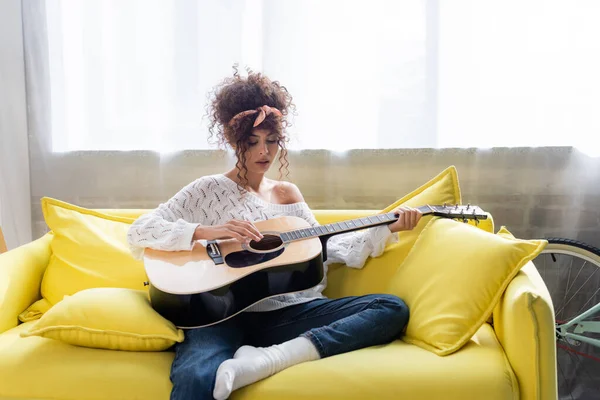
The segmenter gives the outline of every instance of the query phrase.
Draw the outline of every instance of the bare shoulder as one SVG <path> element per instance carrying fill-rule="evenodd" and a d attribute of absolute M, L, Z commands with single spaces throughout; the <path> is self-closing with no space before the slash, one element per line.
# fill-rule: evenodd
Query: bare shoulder
<path fill-rule="evenodd" d="M 301 192 L 299 188 L 294 184 L 290 182 L 280 181 L 274 181 L 274 185 L 273 196 L 279 204 L 289 204 L 301 202 L 305 201 Z"/>

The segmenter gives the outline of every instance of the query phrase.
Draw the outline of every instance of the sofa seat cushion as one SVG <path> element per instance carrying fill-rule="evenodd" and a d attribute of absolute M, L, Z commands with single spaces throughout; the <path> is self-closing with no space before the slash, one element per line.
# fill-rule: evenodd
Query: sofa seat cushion
<path fill-rule="evenodd" d="M 518 383 L 491 326 L 485 323 L 468 344 L 452 355 L 441 357 L 421 348 L 398 340 L 388 345 L 372 347 L 310 363 L 305 363 L 283 371 L 272 377 L 240 390 L 230 398 L 234 400 L 257 399 L 265 400 L 334 399 L 356 400 L 373 399 L 454 400 L 477 399 L 519 399 Z"/>
<path fill-rule="evenodd" d="M 326 399 L 447 399 L 518 399 L 518 384 L 491 327 L 485 323 L 468 344 L 452 355 L 442 357 L 399 340 L 389 345 L 373 347 L 292 367 L 276 375 L 234 393 L 232 400 L 259 399 L 263 400 Z M 174 352 L 134 352 L 94 349 L 74 346 L 50 339 L 39 337 L 20 338 L 19 333 L 28 328 L 33 322 L 20 325 L 0 335 L 0 399 L 72 400 L 105 399 L 145 399 L 168 400 L 171 388 L 169 374 Z"/>
<path fill-rule="evenodd" d="M 99 399 L 107 400 L 134 399 L 169 399 L 171 384 L 169 377 L 170 367 L 175 354 L 169 351 L 159 352 L 137 352 L 96 349 L 75 346 L 56 340 L 35 336 L 24 338 L 20 337 L 20 333 L 30 329 L 36 321 L 31 321 L 0 334 L 0 399 L 78 400 Z"/>

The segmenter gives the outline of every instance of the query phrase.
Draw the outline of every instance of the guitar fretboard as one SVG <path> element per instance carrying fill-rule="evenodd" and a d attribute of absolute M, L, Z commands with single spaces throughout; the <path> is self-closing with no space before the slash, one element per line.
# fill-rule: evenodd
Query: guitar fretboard
<path fill-rule="evenodd" d="M 279 235 L 284 243 L 316 237 L 323 237 L 325 243 L 329 237 L 333 235 L 392 223 L 399 218 L 391 211 L 390 213 L 380 214 L 324 225 L 284 232 Z M 478 222 L 479 219 L 487 219 L 485 212 L 476 206 L 467 205 L 466 207 L 457 205 L 451 206 L 428 205 L 417 207 L 423 215 L 428 215 L 432 214 L 436 216 L 447 218 L 467 220 L 472 219 Z"/>
<path fill-rule="evenodd" d="M 295 230 L 282 233 L 280 236 L 284 243 L 315 237 L 338 234 L 373 227 L 387 223 L 391 223 L 397 220 L 397 216 L 392 212 L 389 213 L 379 214 L 346 221 Z M 429 206 L 419 207 L 423 214 L 430 212 Z"/>

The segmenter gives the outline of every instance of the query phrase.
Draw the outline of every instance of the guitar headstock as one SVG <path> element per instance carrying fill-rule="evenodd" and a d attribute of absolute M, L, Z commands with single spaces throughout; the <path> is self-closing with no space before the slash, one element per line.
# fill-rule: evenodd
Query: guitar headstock
<path fill-rule="evenodd" d="M 440 217 L 455 219 L 459 219 L 464 221 L 469 220 L 475 220 L 475 221 L 487 219 L 487 215 L 485 211 L 480 208 L 480 207 L 469 204 L 465 205 L 449 205 L 446 204 L 442 205 L 431 205 L 427 206 L 432 210 L 433 215 Z"/>

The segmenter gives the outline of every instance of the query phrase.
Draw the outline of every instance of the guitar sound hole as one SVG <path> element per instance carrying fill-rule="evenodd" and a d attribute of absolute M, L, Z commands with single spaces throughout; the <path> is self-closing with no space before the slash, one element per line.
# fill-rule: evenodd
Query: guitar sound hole
<path fill-rule="evenodd" d="M 267 251 L 275 249 L 281 246 L 283 242 L 279 236 L 271 235 L 267 234 L 258 242 L 252 240 L 249 245 L 253 249 L 259 251 Z"/>

